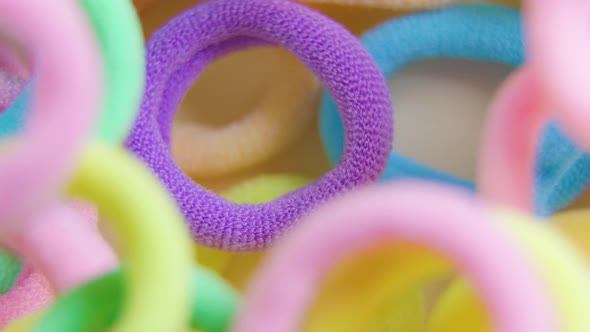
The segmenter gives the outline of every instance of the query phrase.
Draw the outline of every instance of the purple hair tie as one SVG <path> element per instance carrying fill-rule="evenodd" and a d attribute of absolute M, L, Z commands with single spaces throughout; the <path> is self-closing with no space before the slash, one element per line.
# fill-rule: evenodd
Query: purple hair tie
<path fill-rule="evenodd" d="M 339 24 L 305 6 L 286 0 L 212 0 L 193 7 L 174 18 L 153 34 L 147 45 L 147 86 L 139 116 L 126 145 L 155 172 L 174 197 L 185 217 L 196 242 L 206 246 L 235 251 L 247 251 L 265 248 L 290 227 L 316 207 L 338 194 L 368 183 L 377 181 L 384 169 L 391 149 L 393 130 L 392 102 L 387 84 L 378 67 L 356 38 Z M 335 168 L 313 183 L 268 203 L 253 205 L 232 203 L 196 184 L 175 165 L 170 149 L 170 134 L 174 114 L 185 93 L 208 63 L 230 52 L 256 46 L 265 46 L 271 44 L 287 48 L 322 81 L 337 102 L 346 130 L 344 156 Z"/>

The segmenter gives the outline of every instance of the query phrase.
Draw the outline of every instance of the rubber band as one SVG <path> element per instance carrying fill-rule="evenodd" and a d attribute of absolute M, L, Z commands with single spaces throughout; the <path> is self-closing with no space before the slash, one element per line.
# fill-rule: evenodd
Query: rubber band
<path fill-rule="evenodd" d="M 320 83 L 294 58 L 282 56 L 280 52 L 275 55 L 278 67 L 266 89 L 251 112 L 237 120 L 221 127 L 213 127 L 193 121 L 177 121 L 172 132 L 172 150 L 177 164 L 188 174 L 194 177 L 218 176 L 250 167 L 273 156 L 300 138 L 306 128 L 311 126 Z"/>
<path fill-rule="evenodd" d="M 549 113 L 544 111 L 541 105 L 542 99 L 539 89 L 529 68 L 525 66 L 515 72 L 502 86 L 491 106 L 484 129 L 482 145 L 478 168 L 478 186 L 482 196 L 494 203 L 526 211 L 531 211 L 533 202 L 533 180 L 530 172 L 534 169 L 534 148 L 542 128 L 549 121 Z"/>
<path fill-rule="evenodd" d="M 80 148 L 92 126 L 93 117 L 97 112 L 100 98 L 101 68 L 91 31 L 78 7 L 73 3 L 68 2 L 57 4 L 37 1 L 33 2 L 25 2 L 18 0 L 8 0 L 0 2 L 0 25 L 2 29 L 12 34 L 30 48 L 33 55 L 37 76 L 35 81 L 38 91 L 32 101 L 33 110 L 22 137 L 9 146 L 3 146 L 4 156 L 0 160 L 0 199 L 2 206 L 0 215 L 2 235 L 7 237 L 18 228 L 24 228 L 28 217 L 35 215 L 49 203 L 54 193 L 62 187 L 73 166 Z M 46 36 L 60 36 L 60 41 L 69 47 L 55 47 L 54 39 Z M 69 75 L 61 75 L 56 73 L 67 68 Z M 35 25 L 23 18 L 34 18 Z"/>
<path fill-rule="evenodd" d="M 584 85 L 590 72 L 590 68 L 587 64 L 587 60 L 590 56 L 590 43 L 580 41 L 587 41 L 589 36 L 587 25 L 590 8 L 590 1 L 529 1 L 524 1 L 526 14 L 525 21 L 527 32 L 527 45 L 530 55 L 530 65 L 544 97 L 548 109 L 559 111 L 558 121 L 576 141 L 581 146 L 586 150 L 590 150 L 590 134 L 587 128 L 587 124 L 590 120 L 590 98 Z"/>
<path fill-rule="evenodd" d="M 128 132 L 138 109 L 140 99 L 143 89 L 144 64 L 143 39 L 138 18 L 131 4 L 126 2 L 119 3 L 99 4 L 93 1 L 83 0 L 82 2 L 95 28 L 103 47 L 103 53 L 106 58 L 108 85 L 108 97 L 106 101 L 101 135 L 104 140 L 109 141 L 121 142 Z M 70 259 L 57 258 L 52 248 L 62 251 L 64 243 L 51 243 L 51 239 L 43 240 L 45 246 L 42 250 L 37 246 L 29 246 L 36 254 L 24 250 L 24 256 L 31 257 L 46 256 L 38 262 L 59 290 L 64 290 L 92 276 L 99 275 L 98 271 L 104 272 L 116 264 L 115 256 L 92 229 L 89 233 L 80 222 L 75 221 L 63 229 L 75 233 L 70 227 L 76 227 L 80 233 L 80 239 L 86 242 L 86 248 L 93 251 L 94 260 L 90 261 L 84 258 L 80 261 L 75 258 L 76 252 L 68 250 L 63 251 Z M 0 137 L 4 138 L 19 131 L 23 125 L 30 109 L 30 101 L 34 88 L 28 87 L 23 94 L 3 116 L 0 121 Z M 55 223 L 46 229 L 50 235 L 53 227 L 59 227 L 60 221 L 54 217 Z M 46 236 L 37 229 L 32 230 L 41 239 Z M 121 34 L 120 28 L 127 32 Z M 62 265 L 66 262 L 71 263 L 67 266 Z M 113 20 L 120 23 L 113 25 Z M 47 219 L 46 215 L 40 219 Z"/>
<path fill-rule="evenodd" d="M 190 298 L 186 291 L 189 279 L 192 249 L 180 213 L 160 184 L 148 169 L 121 149 L 103 144 L 95 143 L 86 149 L 82 163 L 71 183 L 69 193 L 77 197 L 96 203 L 125 245 L 125 263 L 128 269 L 126 284 L 129 296 L 125 300 L 121 316 L 112 331 L 137 331 L 181 331 L 188 319 Z M 126 184 L 113 187 L 113 183 Z"/>
<path fill-rule="evenodd" d="M 503 63 L 512 66 L 520 66 L 524 60 L 521 20 L 519 10 L 491 4 L 468 4 L 454 6 L 439 10 L 408 15 L 385 23 L 364 35 L 362 39 L 363 44 L 372 55 L 386 77 L 392 77 L 409 64 L 421 60 L 433 58 L 460 58 Z M 580 152 L 560 131 L 556 126 L 552 125 L 545 129 L 543 140 L 538 157 L 537 179 L 535 189 L 535 211 L 542 216 L 551 214 L 567 205 L 584 190 L 590 181 L 590 157 Z M 457 185 L 475 190 L 473 182 L 457 178 L 400 155 L 393 150 L 381 180 L 386 181 L 407 177 L 428 179 Z M 334 104 L 329 94 L 325 92 L 320 115 L 320 127 L 323 141 L 332 162 L 336 164 L 342 153 L 344 130 Z"/>
<path fill-rule="evenodd" d="M 236 0 L 209 1 L 185 11 L 155 33 L 148 42 L 147 88 L 138 120 L 127 142 L 128 148 L 147 164 L 160 178 L 182 210 L 196 242 L 204 246 L 234 251 L 245 251 L 265 248 L 307 213 L 339 193 L 375 181 L 382 172 L 392 142 L 392 119 L 391 102 L 386 82 L 371 59 L 355 37 L 326 17 L 303 6 L 289 1 L 267 0 L 240 1 Z M 266 204 L 252 205 L 241 205 L 224 200 L 196 184 L 176 166 L 168 148 L 173 115 L 191 81 L 209 61 L 230 51 L 260 44 L 262 40 L 275 43 L 290 50 L 334 93 L 347 124 L 348 141 L 343 161 L 321 178 L 308 186 Z M 367 103 L 360 100 L 372 100 Z"/>
<path fill-rule="evenodd" d="M 121 309 L 126 292 L 124 288 L 124 276 L 121 270 L 116 271 L 101 277 L 59 298 L 56 304 L 47 312 L 35 317 L 22 319 L 8 326 L 4 331 L 32 331 L 36 332 L 49 331 L 103 331 L 114 324 Z M 192 272 L 190 296 L 193 303 L 190 325 L 193 329 L 206 332 L 218 332 L 227 331 L 238 305 L 238 294 L 220 278 L 206 269 L 200 268 Z M 35 321 L 25 324 L 33 328 L 26 329 L 22 327 L 25 321 Z"/>
<path fill-rule="evenodd" d="M 413 184 L 401 182 L 394 185 L 378 187 L 352 193 L 317 211 L 278 245 L 253 281 L 234 326 L 234 332 L 264 331 L 294 331 L 298 329 L 300 319 L 325 273 L 330 270 L 337 261 L 362 249 L 384 242 L 391 242 L 419 244 L 444 254 L 455 262 L 459 269 L 471 277 L 479 292 L 485 300 L 493 318 L 495 331 L 557 331 L 558 318 L 541 278 L 530 264 L 524 252 L 487 215 L 470 196 L 460 191 L 426 183 Z M 519 288 L 514 287 L 514 280 L 519 280 Z"/>
<path fill-rule="evenodd" d="M 124 141 L 128 134 L 137 115 L 143 91 L 143 79 L 145 75 L 145 60 L 143 35 L 138 17 L 132 4 L 128 1 L 115 1 L 99 2 L 92 0 L 79 0 L 92 24 L 100 45 L 104 60 L 106 84 L 105 97 L 97 130 L 99 138 L 109 143 L 118 144 Z M 0 118 L 0 135 L 5 136 L 19 132 L 29 111 L 27 101 L 35 91 L 27 87 L 7 112 L 14 114 L 11 118 Z"/>
<path fill-rule="evenodd" d="M 58 207 L 51 213 L 45 213 L 35 226 L 17 238 L 13 238 L 8 245 L 13 251 L 26 258 L 28 268 L 20 268 L 23 264 L 21 260 L 10 254 L 3 255 L 1 262 L 6 265 L 7 261 L 19 269 L 2 271 L 11 287 L 0 298 L 0 329 L 8 323 L 24 315 L 43 309 L 48 306 L 53 299 L 55 292 L 60 293 L 78 286 L 83 283 L 116 268 L 117 264 L 116 257 L 110 248 L 102 238 L 96 229 L 96 212 L 92 213 L 93 207 L 75 202 L 63 207 Z M 56 234 L 60 235 L 56 241 Z M 36 267 L 32 271 L 31 266 Z"/>
<path fill-rule="evenodd" d="M 10 240 L 8 245 L 22 256 L 31 261 L 47 278 L 58 293 L 76 287 L 85 282 L 105 273 L 112 271 L 118 266 L 117 256 L 96 229 L 97 219 L 96 213 L 91 219 L 83 215 L 80 206 L 64 205 L 60 204 L 34 220 L 35 226 L 28 229 L 17 237 Z"/>
<path fill-rule="evenodd" d="M 590 330 L 590 320 L 584 308 L 590 307 L 590 286 L 587 281 L 587 267 L 580 255 L 565 238 L 557 233 L 555 228 L 545 225 L 538 225 L 531 221 L 529 217 L 509 211 L 500 211 L 495 213 L 501 226 L 507 230 L 518 242 L 523 243 L 529 255 L 542 272 L 554 299 L 559 307 L 562 324 L 559 331 L 578 332 Z M 471 289 L 465 286 L 463 279 L 458 279 L 449 291 L 443 298 L 434 311 L 429 331 L 463 331 L 490 330 L 489 326 L 473 326 L 474 320 L 465 320 L 464 317 L 486 317 L 480 310 L 483 309 L 477 298 Z"/>

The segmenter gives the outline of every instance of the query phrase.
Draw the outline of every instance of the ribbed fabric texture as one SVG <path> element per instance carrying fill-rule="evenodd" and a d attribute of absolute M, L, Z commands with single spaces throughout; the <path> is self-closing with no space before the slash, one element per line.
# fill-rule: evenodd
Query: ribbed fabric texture
<path fill-rule="evenodd" d="M 263 249 L 307 213 L 337 194 L 377 180 L 384 169 L 392 143 L 392 106 L 387 84 L 376 65 L 355 37 L 338 24 L 303 5 L 283 0 L 218 0 L 203 3 L 184 12 L 154 33 L 147 46 L 148 60 L 146 92 L 136 124 L 126 145 L 157 174 L 176 200 L 188 223 L 194 239 L 202 245 L 236 251 Z M 212 60 L 230 51 L 260 43 L 253 38 L 287 48 L 305 64 L 333 94 L 342 113 L 348 136 L 342 162 L 320 179 L 305 187 L 269 203 L 257 205 L 241 205 L 227 201 L 197 185 L 175 165 L 169 150 L 169 139 L 173 115 L 184 93 L 198 73 Z"/>
<path fill-rule="evenodd" d="M 386 77 L 392 77 L 409 64 L 425 59 L 440 58 L 470 59 L 501 63 L 513 66 L 520 66 L 525 60 L 521 16 L 517 9 L 484 3 L 458 5 L 447 8 L 412 14 L 391 20 L 371 30 L 362 37 L 362 42 L 374 59 Z M 541 216 L 547 216 L 566 206 L 582 192 L 590 182 L 590 156 L 579 149 L 553 124 L 545 129 L 543 139 L 540 143 L 536 169 L 531 171 L 531 176 L 535 174 L 535 212 Z M 408 177 L 421 178 L 449 183 L 474 190 L 475 186 L 472 182 L 457 178 L 433 169 L 392 151 L 388 165 L 381 179 L 385 181 Z M 344 127 L 328 92 L 323 97 L 320 118 L 322 137 L 331 161 L 336 163 L 342 154 L 345 134 Z"/>

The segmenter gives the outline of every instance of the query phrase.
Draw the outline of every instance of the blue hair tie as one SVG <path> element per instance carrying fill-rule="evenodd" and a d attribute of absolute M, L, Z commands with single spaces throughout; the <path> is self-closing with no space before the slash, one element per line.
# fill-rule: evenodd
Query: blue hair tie
<path fill-rule="evenodd" d="M 412 14 L 386 22 L 362 36 L 362 43 L 375 60 L 385 77 L 390 78 L 411 63 L 421 60 L 437 58 L 469 59 L 501 63 L 517 67 L 525 61 L 520 12 L 516 9 L 492 4 L 468 4 Z M 560 132 L 555 125 L 551 124 L 546 128 L 537 162 L 535 186 L 535 212 L 544 217 L 562 208 L 578 196 L 586 187 L 590 181 L 590 156 L 584 153 Z M 427 179 L 444 182 L 474 190 L 475 186 L 472 181 L 464 180 L 434 169 L 400 155 L 392 150 L 386 170 L 380 180 L 385 181 L 409 177 Z M 329 93 L 325 92 L 323 96 L 320 117 L 321 136 L 331 161 L 337 163 L 344 149 L 344 128 L 336 106 Z"/>

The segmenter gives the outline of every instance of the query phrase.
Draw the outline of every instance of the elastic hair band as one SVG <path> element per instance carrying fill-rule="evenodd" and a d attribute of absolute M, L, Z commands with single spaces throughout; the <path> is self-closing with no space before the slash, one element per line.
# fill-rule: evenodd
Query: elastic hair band
<path fill-rule="evenodd" d="M 99 133 L 102 139 L 112 143 L 121 143 L 128 133 L 138 110 L 143 89 L 144 65 L 143 37 L 138 18 L 132 5 L 128 1 L 103 3 L 87 0 L 80 0 L 93 24 L 101 45 L 106 64 L 107 92 Z M 81 221 L 72 221 L 70 226 L 64 226 L 69 223 L 60 221 L 63 216 L 70 220 L 78 218 L 63 210 L 61 218 L 51 218 L 53 222 L 52 226 L 48 226 L 48 217 L 44 215 L 35 218 L 42 220 L 47 225 L 37 225 L 27 232 L 34 232 L 36 237 L 43 239 L 43 249 L 37 245 L 27 246 L 18 251 L 26 257 L 38 258 L 40 255 L 46 257 L 38 262 L 43 267 L 49 278 L 60 291 L 84 280 L 112 266 L 116 261 L 110 250 L 94 230 L 86 229 Z M 34 92 L 33 85 L 39 82 L 29 85 L 8 111 L 0 116 L 0 138 L 5 138 L 21 130 L 30 111 L 31 98 Z M 66 231 L 74 233 L 72 227 L 78 229 L 80 240 L 85 239 L 87 250 L 93 250 L 93 260 L 84 259 L 80 261 L 76 259 L 76 251 L 63 250 L 63 241 L 53 241 L 55 237 L 46 235 L 55 232 L 55 227 L 59 227 Z M 71 259 L 56 257 L 53 249 L 61 251 Z M 78 91 L 80 85 L 71 90 Z M 26 239 L 27 234 L 18 236 Z M 44 234 L 39 229 L 43 229 L 48 233 Z M 65 125 L 60 122 L 59 127 Z"/>
<path fill-rule="evenodd" d="M 401 182 L 394 185 L 375 187 L 354 192 L 318 210 L 278 245 L 254 278 L 234 325 L 233 332 L 274 331 L 295 331 L 323 277 L 337 262 L 361 250 L 386 242 L 417 244 L 441 253 L 453 260 L 459 269 L 471 277 L 478 291 L 485 300 L 493 318 L 495 331 L 557 331 L 558 317 L 543 281 L 529 261 L 527 255 L 486 213 L 487 209 L 476 204 L 471 196 L 456 189 L 450 189 L 434 184 L 421 183 L 415 184 Z M 515 280 L 519 280 L 518 288 L 513 287 Z M 294 284 L 298 287 L 285 287 Z"/>
<path fill-rule="evenodd" d="M 205 2 L 185 11 L 153 34 L 147 45 L 148 51 L 147 87 L 140 114 L 126 146 L 148 165 L 158 176 L 176 200 L 197 243 L 205 246 L 234 251 L 263 249 L 305 215 L 334 196 L 341 193 L 377 180 L 384 168 L 392 141 L 392 117 L 391 100 L 386 82 L 371 58 L 355 37 L 330 19 L 304 6 L 290 1 L 270 0 L 216 0 Z M 199 72 L 211 61 L 228 52 L 271 42 L 286 48 L 295 54 L 332 92 L 346 121 L 347 139 L 343 160 L 332 170 L 310 185 L 265 204 L 241 205 L 223 199 L 195 183 L 175 165 L 169 149 L 169 142 L 173 116 L 185 92 Z"/>
<path fill-rule="evenodd" d="M 180 213 L 169 196 L 159 182 L 146 167 L 122 149 L 104 144 L 94 143 L 86 149 L 83 161 L 74 178 L 69 189 L 70 194 L 96 204 L 121 240 L 125 244 L 126 286 L 127 294 L 120 317 L 112 331 L 144 332 L 181 331 L 189 317 L 190 298 L 186 291 L 192 264 L 192 246 Z M 112 185 L 119 182 L 119 186 Z"/>
<path fill-rule="evenodd" d="M 23 315 L 29 314 L 45 308 L 54 297 L 54 290 L 60 293 L 76 287 L 87 281 L 111 271 L 117 267 L 117 260 L 112 250 L 102 238 L 96 228 L 97 217 L 95 209 L 91 206 L 78 203 L 56 208 L 49 213 L 45 213 L 35 225 L 17 238 L 10 239 L 9 247 L 27 260 L 25 266 L 33 265 L 35 269 L 23 267 L 22 261 L 12 255 L 3 255 L 1 263 L 12 262 L 15 266 L 22 267 L 17 270 L 5 271 L 6 277 L 13 280 L 9 290 L 0 298 L 0 328 Z M 40 302 L 37 298 L 48 299 Z"/>
<path fill-rule="evenodd" d="M 104 59 L 106 85 L 105 90 L 105 98 L 102 104 L 102 111 L 97 129 L 99 138 L 109 143 L 118 144 L 122 143 L 127 136 L 137 115 L 144 87 L 145 66 L 144 41 L 140 23 L 134 8 L 129 1 L 113 1 L 99 2 L 92 0 L 78 0 L 86 11 L 87 16 L 93 25 L 95 34 L 98 39 Z M 12 114 L 9 118 L 0 117 L 0 137 L 10 135 L 20 130 L 29 111 L 28 102 L 34 92 L 34 88 L 28 87 L 19 97 L 17 101 L 5 112 Z M 70 89 L 70 97 L 73 91 L 78 91 L 79 87 Z"/>
<path fill-rule="evenodd" d="M 62 187 L 73 168 L 83 143 L 91 129 L 94 117 L 97 113 L 100 100 L 101 68 L 91 30 L 77 4 L 73 2 L 50 3 L 39 1 L 6 0 L 0 2 L 0 28 L 12 34 L 26 45 L 34 56 L 34 65 L 36 72 L 35 84 L 38 89 L 32 101 L 32 111 L 22 136 L 10 145 L 2 146 L 3 154 L 0 160 L 0 204 L 1 236 L 7 237 L 18 228 L 26 228 L 27 219 L 52 203 L 52 197 Z M 53 36 L 60 36 L 60 41 L 69 47 L 57 47 Z M 55 74 L 66 69 L 69 75 Z M 34 24 L 23 18 L 34 18 Z"/>
<path fill-rule="evenodd" d="M 501 88 L 491 105 L 484 129 L 478 168 L 478 186 L 482 196 L 493 203 L 525 211 L 531 211 L 533 203 L 533 177 L 531 173 L 535 166 L 534 161 L 534 149 L 544 125 L 549 121 L 550 115 L 542 105 L 543 99 L 530 67 L 524 66 L 511 75 Z"/>
<path fill-rule="evenodd" d="M 566 0 L 558 1 L 537 1 L 525 0 L 524 5 L 527 36 L 527 45 L 530 56 L 530 65 L 546 103 L 546 108 L 559 112 L 557 120 L 586 152 L 590 149 L 590 132 L 587 125 L 590 121 L 590 96 L 586 88 L 586 82 L 590 74 L 590 67 L 587 62 L 590 57 L 590 43 L 588 43 L 588 34 L 587 23 L 589 18 L 590 2 Z"/>
<path fill-rule="evenodd" d="M 454 6 L 444 9 L 412 14 L 392 20 L 367 33 L 362 39 L 363 44 L 371 54 L 386 77 L 392 77 L 409 64 L 421 60 L 433 58 L 449 58 L 470 59 L 502 63 L 512 66 L 520 66 L 524 60 L 521 20 L 520 12 L 516 9 L 490 4 L 468 4 Z M 550 214 L 562 208 L 581 193 L 590 181 L 590 158 L 579 150 L 552 124 L 546 129 L 539 155 L 539 168 L 537 174 L 535 209 L 540 215 Z M 473 183 L 430 168 L 423 164 L 407 158 L 394 151 L 390 155 L 388 165 L 381 179 L 385 181 L 408 177 L 428 179 L 457 185 L 466 188 L 475 189 Z M 324 93 L 320 117 L 320 127 L 323 141 L 332 162 L 336 163 L 342 154 L 344 131 L 341 120 L 329 93 Z"/>
<path fill-rule="evenodd" d="M 494 213 L 497 217 L 499 224 L 521 244 L 542 273 L 559 309 L 561 325 L 558 331 L 581 332 L 590 330 L 590 318 L 583 308 L 590 306 L 590 286 L 587 281 L 588 277 L 587 267 L 583 259 L 575 248 L 551 225 L 541 225 L 531 221 L 529 217 L 507 210 L 501 210 Z M 460 317 L 468 317 L 463 315 L 469 311 L 469 316 L 474 315 L 473 308 L 483 309 L 477 298 L 476 294 L 469 289 L 455 298 L 442 298 L 443 302 L 438 305 L 433 312 L 430 331 L 474 331 L 476 327 L 462 323 L 474 320 L 454 319 Z M 454 306 L 452 312 L 453 316 L 449 315 L 448 306 Z M 485 317 L 483 312 L 474 312 L 478 317 Z M 463 283 L 465 279 L 461 278 L 455 283 Z M 489 326 L 482 330 L 491 330 Z"/>
<path fill-rule="evenodd" d="M 280 65 L 257 105 L 254 105 L 253 110 L 239 119 L 220 128 L 204 125 L 194 121 L 176 121 L 172 132 L 173 152 L 177 164 L 188 174 L 195 177 L 217 176 L 249 167 L 266 160 L 291 144 L 302 135 L 307 128 L 311 126 L 320 83 L 295 59 L 282 56 L 281 50 L 277 50 L 276 59 Z"/>
<path fill-rule="evenodd" d="M 118 264 L 117 258 L 112 249 L 101 236 L 96 227 L 98 217 L 95 213 L 91 219 L 80 213 L 81 209 L 69 204 L 65 205 L 60 205 L 48 210 L 41 216 L 35 218 L 34 225 L 14 238 L 9 239 L 7 246 L 34 264 L 51 283 L 55 290 L 60 293 L 77 286 L 100 275 L 114 270 Z"/>
<path fill-rule="evenodd" d="M 114 325 L 116 321 L 127 293 L 124 286 L 124 275 L 121 269 L 103 276 L 59 298 L 52 308 L 38 317 L 26 318 L 7 327 L 4 331 L 16 332 L 21 331 L 43 332 L 58 331 L 62 332 L 97 331 L 103 331 Z M 238 294 L 216 275 L 204 268 L 193 269 L 189 292 L 193 303 L 190 323 L 190 327 L 196 330 L 207 332 L 220 332 L 227 331 L 238 305 Z M 28 319 L 35 321 L 26 324 L 34 327 L 26 330 L 20 327 Z"/>

